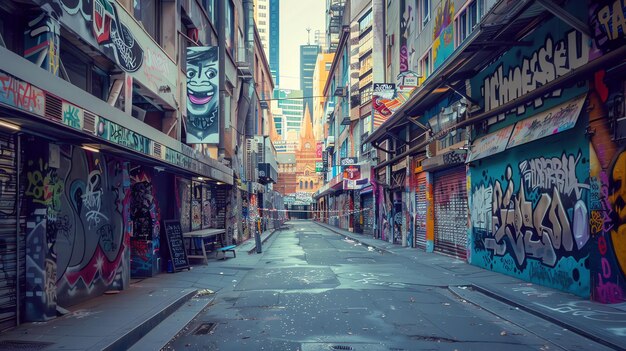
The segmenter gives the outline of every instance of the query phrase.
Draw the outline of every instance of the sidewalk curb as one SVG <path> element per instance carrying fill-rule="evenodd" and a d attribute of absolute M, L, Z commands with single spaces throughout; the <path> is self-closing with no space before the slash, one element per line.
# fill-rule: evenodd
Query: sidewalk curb
<path fill-rule="evenodd" d="M 333 232 L 337 234 L 342 236 L 347 237 L 362 244 L 362 245 L 374 247 L 378 252 L 392 254 L 394 253 L 382 247 L 376 245 L 372 245 L 368 243 L 365 243 L 362 239 L 357 236 L 358 234 L 348 235 L 345 233 L 340 232 L 334 227 L 330 225 L 324 224 L 319 222 L 315 222 L 316 224 Z"/>
<path fill-rule="evenodd" d="M 567 322 L 567 321 L 558 319 L 548 314 L 524 304 L 519 303 L 509 298 L 482 286 L 471 283 L 470 286 L 477 291 L 487 296 L 504 303 L 513 306 L 538 317 L 560 326 L 595 342 L 616 350 L 626 350 L 624 347 L 599 337 L 588 331 L 581 329 L 581 328 Z"/>
<path fill-rule="evenodd" d="M 266 236 L 267 237 L 261 239 L 261 243 L 262 245 L 272 237 L 276 231 L 280 230 L 280 228 L 274 228 L 270 233 L 270 234 Z M 253 254 L 256 250 L 256 245 L 247 251 L 248 254 Z M 251 238 L 250 240 L 252 240 Z"/>
<path fill-rule="evenodd" d="M 128 349 L 158 325 L 163 320 L 173 313 L 194 296 L 195 296 L 198 290 L 197 289 L 193 289 L 156 313 L 151 317 L 147 319 L 143 322 L 130 330 L 113 342 L 102 348 L 105 351 Z"/>

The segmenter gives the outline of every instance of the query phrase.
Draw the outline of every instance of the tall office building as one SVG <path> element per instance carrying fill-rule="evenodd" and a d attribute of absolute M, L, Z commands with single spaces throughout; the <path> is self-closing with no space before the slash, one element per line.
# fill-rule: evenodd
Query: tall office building
<path fill-rule="evenodd" d="M 279 65 L 279 41 L 280 23 L 279 0 L 269 0 L 269 8 L 270 12 L 269 19 L 269 63 L 272 76 L 276 86 L 279 86 L 280 82 Z"/>
<path fill-rule="evenodd" d="M 289 133 L 299 135 L 301 127 L 302 117 L 304 112 L 303 99 L 303 92 L 300 90 L 276 89 L 274 92 L 274 99 L 278 102 L 278 106 L 282 111 L 283 119 L 280 127 L 281 134 L 284 140 Z M 279 128 L 277 125 L 277 131 Z"/>
<path fill-rule="evenodd" d="M 269 57 L 269 52 L 270 42 L 269 38 L 270 30 L 270 17 L 269 0 L 254 0 L 254 13 L 255 19 L 261 40 L 263 48 L 265 52 L 266 57 Z"/>
<path fill-rule="evenodd" d="M 320 45 L 300 45 L 300 88 L 304 95 L 304 106 L 309 108 L 311 111 L 313 104 L 313 77 L 315 68 L 317 61 L 317 57 L 320 52 Z"/>

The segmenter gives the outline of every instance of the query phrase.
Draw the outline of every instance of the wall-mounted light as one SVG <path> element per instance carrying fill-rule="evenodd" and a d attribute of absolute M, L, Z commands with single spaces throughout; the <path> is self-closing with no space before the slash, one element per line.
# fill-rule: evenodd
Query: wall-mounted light
<path fill-rule="evenodd" d="M 218 181 L 216 184 L 219 185 L 225 184 L 223 183 Z"/>
<path fill-rule="evenodd" d="M 87 151 L 93 152 L 95 153 L 99 153 L 100 151 L 99 149 L 89 146 L 85 145 L 82 145 L 81 148 Z"/>
<path fill-rule="evenodd" d="M 3 127 L 17 131 L 20 131 L 21 129 L 22 128 L 18 125 L 11 123 L 3 121 L 0 121 L 0 126 Z"/>
<path fill-rule="evenodd" d="M 197 180 L 202 181 L 205 179 L 202 177 L 198 177 Z"/>

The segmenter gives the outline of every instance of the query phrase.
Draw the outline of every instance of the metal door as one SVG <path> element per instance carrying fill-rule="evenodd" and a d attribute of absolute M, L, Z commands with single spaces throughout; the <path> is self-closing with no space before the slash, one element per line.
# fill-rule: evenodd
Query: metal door
<path fill-rule="evenodd" d="M 415 189 L 415 198 L 416 208 L 415 227 L 414 231 L 415 235 L 415 243 L 416 247 L 426 250 L 426 224 L 427 216 L 426 181 L 426 177 L 425 173 L 422 173 L 417 176 L 417 185 Z"/>
<path fill-rule="evenodd" d="M 18 219 L 18 212 L 17 193 L 19 186 L 16 162 L 17 164 L 16 145 L 16 137 L 10 134 L 0 133 L 0 332 L 18 325 L 18 295 L 22 295 L 17 286 L 24 282 L 24 266 L 25 262 L 24 235 L 18 235 Z"/>
<path fill-rule="evenodd" d="M 467 231 L 467 223 L 468 219 L 467 200 L 466 179 L 465 166 L 439 172 L 434 174 L 434 192 L 435 236 L 434 250 L 461 258 L 466 259 Z"/>
<path fill-rule="evenodd" d="M 364 222 L 363 227 L 363 234 L 374 235 L 375 216 L 374 203 L 372 194 L 368 194 L 361 197 L 363 202 L 363 207 L 362 205 Z"/>

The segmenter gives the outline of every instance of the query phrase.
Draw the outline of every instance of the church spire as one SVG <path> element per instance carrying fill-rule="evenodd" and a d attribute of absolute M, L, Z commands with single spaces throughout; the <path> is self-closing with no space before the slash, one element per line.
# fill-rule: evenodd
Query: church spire
<path fill-rule="evenodd" d="M 310 142 L 315 140 L 315 137 L 313 133 L 313 127 L 310 114 L 309 107 L 306 103 L 305 105 L 305 109 L 303 117 L 301 124 L 300 135 L 300 142 L 301 144 L 306 141 Z"/>

